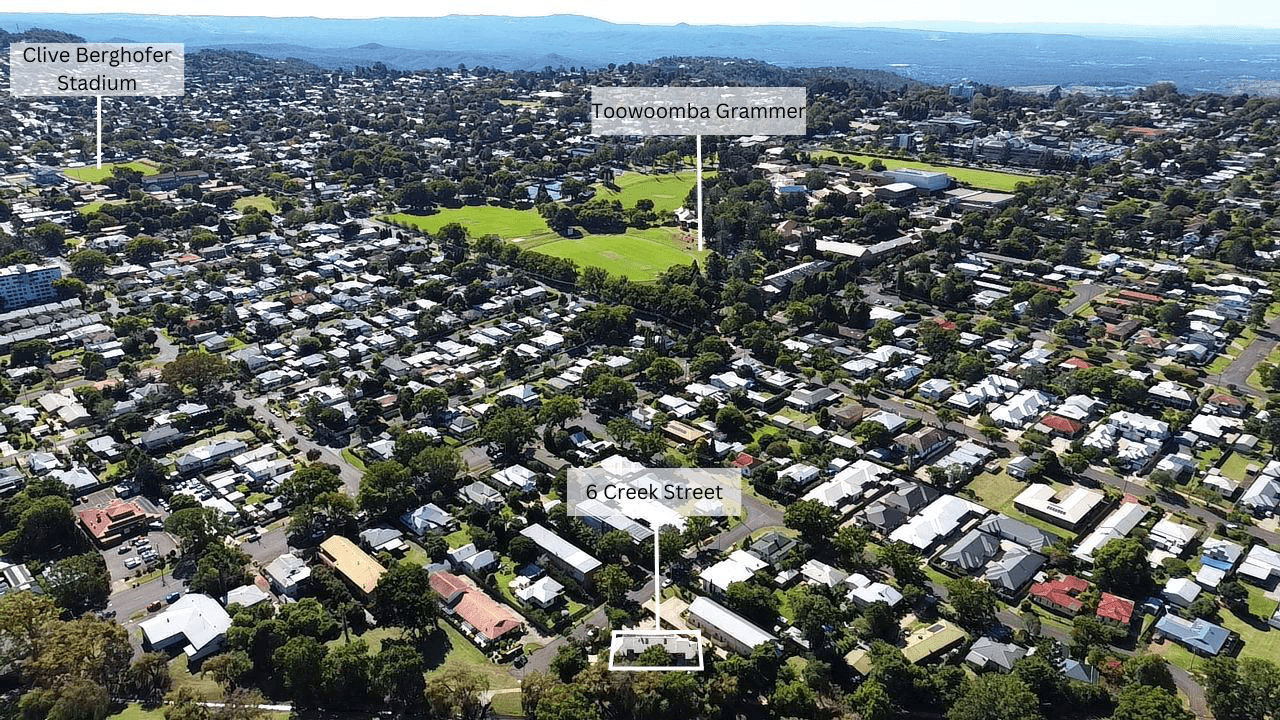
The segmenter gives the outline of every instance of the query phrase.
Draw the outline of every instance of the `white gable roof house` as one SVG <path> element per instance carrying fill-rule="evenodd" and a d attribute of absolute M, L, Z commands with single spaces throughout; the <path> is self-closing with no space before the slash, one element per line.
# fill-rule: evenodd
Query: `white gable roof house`
<path fill-rule="evenodd" d="M 147 646 L 156 651 L 182 644 L 189 661 L 199 660 L 221 649 L 225 640 L 225 634 L 231 625 L 231 618 L 225 609 L 214 599 L 206 595 L 193 593 L 182 596 L 161 614 L 140 623 Z"/>
<path fill-rule="evenodd" d="M 816 500 L 829 507 L 836 508 L 847 500 L 860 498 L 866 491 L 877 486 L 881 478 L 892 473 L 889 469 L 864 459 L 859 459 L 842 470 L 831 479 L 810 490 L 802 499 L 807 500 Z"/>
<path fill-rule="evenodd" d="M 1003 404 L 991 411 L 991 416 L 996 422 L 1006 426 L 1016 428 L 1025 426 L 1029 422 L 1038 417 L 1053 403 L 1053 397 L 1039 390 L 1033 389 L 1027 389 L 1018 393 Z"/>
<path fill-rule="evenodd" d="M 709 567 L 701 572 L 699 576 L 704 591 L 713 594 L 722 594 L 726 592 L 730 583 L 747 581 L 755 573 L 767 567 L 768 563 L 751 553 L 741 550 L 735 550 L 729 557 Z"/>
<path fill-rule="evenodd" d="M 942 495 L 890 534 L 890 540 L 904 542 L 922 550 L 928 549 L 959 530 L 968 519 L 985 516 L 988 511 L 985 507 L 952 495 Z"/>

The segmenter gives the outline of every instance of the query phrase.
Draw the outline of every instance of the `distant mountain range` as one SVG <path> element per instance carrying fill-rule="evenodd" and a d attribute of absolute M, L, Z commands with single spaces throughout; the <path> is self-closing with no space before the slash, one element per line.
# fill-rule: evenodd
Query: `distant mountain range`
<path fill-rule="evenodd" d="M 1161 81 L 1175 82 L 1182 91 L 1204 90 L 1280 94 L 1280 30 L 1219 28 L 1199 34 L 1185 29 L 1162 33 L 1149 28 L 1135 29 L 1132 37 L 1123 37 L 1123 29 L 1105 25 L 1097 35 L 1021 32 L 992 33 L 966 24 L 964 32 L 918 29 L 776 25 L 758 26 L 624 25 L 573 15 L 527 18 L 472 16 L 346 20 L 190 16 L 72 15 L 41 13 L 0 13 L 0 28 L 13 33 L 38 26 L 80 35 L 91 41 L 183 42 L 191 49 L 220 48 L 243 50 L 276 58 L 293 57 L 331 68 L 382 63 L 397 69 L 473 66 L 535 70 L 551 65 L 598 67 L 610 63 L 645 62 L 662 56 L 718 56 L 752 58 L 786 67 L 839 66 L 891 71 L 927 83 L 949 83 L 965 79 L 1008 86 L 1048 84 L 1107 87 L 1142 86 Z"/>

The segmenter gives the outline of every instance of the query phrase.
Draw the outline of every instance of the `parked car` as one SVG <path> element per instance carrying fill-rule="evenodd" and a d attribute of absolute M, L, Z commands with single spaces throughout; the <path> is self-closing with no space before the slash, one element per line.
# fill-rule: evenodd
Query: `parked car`
<path fill-rule="evenodd" d="M 162 601 L 157 600 L 149 604 L 146 609 L 151 612 L 159 610 L 163 605 Z"/>
<path fill-rule="evenodd" d="M 130 570 L 135 568 L 142 564 L 142 560 L 137 557 L 131 557 L 125 560 L 125 567 Z"/>
<path fill-rule="evenodd" d="M 117 551 L 117 553 L 123 555 L 132 552 L 133 548 L 129 545 L 121 545 Z"/>
<path fill-rule="evenodd" d="M 170 604 L 174 603 L 181 597 L 182 593 L 178 591 L 174 591 L 176 592 L 172 592 L 165 597 L 165 601 Z"/>

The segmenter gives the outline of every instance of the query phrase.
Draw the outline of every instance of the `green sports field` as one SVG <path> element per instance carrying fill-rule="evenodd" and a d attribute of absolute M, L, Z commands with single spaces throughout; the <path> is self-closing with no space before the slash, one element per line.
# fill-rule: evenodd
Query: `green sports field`
<path fill-rule="evenodd" d="M 566 238 L 560 237 L 522 242 L 520 246 L 553 256 L 574 260 L 581 267 L 594 266 L 602 268 L 613 274 L 627 277 L 638 282 L 654 280 L 662 272 L 675 265 L 686 265 L 696 259 L 701 263 L 708 253 L 696 251 L 696 241 L 685 240 L 687 234 L 665 226 L 641 230 L 630 229 L 623 235 L 607 235 L 587 234 L 578 238 Z"/>
<path fill-rule="evenodd" d="M 144 175 L 153 175 L 159 172 L 158 168 L 149 162 L 140 162 L 136 161 L 127 163 L 104 163 L 101 168 L 91 165 L 74 168 L 65 168 L 63 171 L 67 176 L 79 181 L 93 183 L 99 183 L 112 176 L 112 169 L 116 167 L 124 167 L 133 169 Z"/>
<path fill-rule="evenodd" d="M 385 221 L 404 223 L 433 234 L 447 224 L 456 222 L 464 226 L 472 237 L 492 234 L 516 243 L 519 247 L 573 260 L 581 267 L 598 266 L 615 275 L 624 275 L 637 282 L 654 280 L 660 272 L 674 265 L 681 265 L 705 258 L 706 252 L 698 252 L 686 238 L 687 233 L 668 227 L 658 227 L 641 230 L 629 229 L 623 234 L 599 234 L 585 233 L 582 237 L 566 238 L 552 231 L 536 211 L 487 206 L 467 206 L 460 208 L 446 208 L 435 214 L 422 216 L 400 213 L 380 218 Z"/>
<path fill-rule="evenodd" d="M 628 172 L 618 177 L 614 183 L 620 188 L 617 192 L 596 183 L 597 197 L 612 200 L 619 200 L 625 209 L 633 207 L 637 200 L 647 198 L 654 201 L 655 211 L 672 211 L 682 206 L 690 190 L 694 187 L 696 176 L 694 170 L 670 174 L 644 174 L 636 172 Z M 704 171 L 704 182 L 714 177 L 715 173 Z"/>
<path fill-rule="evenodd" d="M 894 158 L 833 151 L 820 151 L 812 154 L 811 158 L 816 161 L 822 158 L 851 158 L 865 165 L 876 159 L 881 160 L 887 169 L 907 168 L 946 173 L 953 177 L 958 183 L 978 188 L 1007 192 L 1013 191 L 1018 182 L 1033 182 L 1042 178 L 1038 176 L 1022 175 L 1013 173 L 928 163 Z"/>
<path fill-rule="evenodd" d="M 486 205 L 455 208 L 445 208 L 432 215 L 414 215 L 406 213 L 399 213 L 381 218 L 385 221 L 403 223 L 434 235 L 444 226 L 451 223 L 458 223 L 464 226 L 473 238 L 491 234 L 510 240 L 550 235 L 554 235 L 541 216 L 535 210 L 521 210 Z"/>
<path fill-rule="evenodd" d="M 277 213 L 277 207 L 274 201 L 270 198 L 264 195 L 255 195 L 236 199 L 233 205 L 237 211 L 243 212 L 250 207 L 254 207 L 271 214 Z"/>

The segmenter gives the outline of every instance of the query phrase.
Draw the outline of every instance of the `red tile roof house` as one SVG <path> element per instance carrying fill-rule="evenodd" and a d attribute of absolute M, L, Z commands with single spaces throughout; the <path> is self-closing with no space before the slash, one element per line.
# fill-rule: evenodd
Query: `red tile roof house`
<path fill-rule="evenodd" d="M 1071 575 L 1065 575 L 1049 581 L 1035 584 L 1029 589 L 1029 597 L 1034 602 L 1057 612 L 1071 616 L 1075 616 L 1083 607 L 1082 601 L 1078 599 L 1078 595 L 1084 592 L 1089 586 L 1087 581 Z"/>
<path fill-rule="evenodd" d="M 747 453 L 743 452 L 738 455 L 731 463 L 731 467 L 741 470 L 742 474 L 746 476 L 750 476 L 753 469 L 761 463 L 758 459 Z"/>
<path fill-rule="evenodd" d="M 1085 429 L 1086 425 L 1080 422 L 1054 414 L 1047 414 L 1039 423 L 1050 429 L 1051 433 L 1070 439 L 1076 437 Z"/>
<path fill-rule="evenodd" d="M 485 647 L 508 633 L 521 627 L 522 621 L 513 613 L 461 578 L 448 572 L 442 571 L 431 575 L 430 583 L 434 591 L 441 596 L 443 612 L 454 615 L 465 624 L 464 630 L 470 628 L 472 637 L 479 646 Z"/>
<path fill-rule="evenodd" d="M 1209 399 L 1209 403 L 1217 407 L 1228 414 L 1239 417 L 1243 415 L 1248 408 L 1248 404 L 1244 401 L 1231 395 L 1223 394 L 1216 394 Z"/>
<path fill-rule="evenodd" d="M 1142 304 L 1158 304 L 1162 302 L 1163 298 L 1152 294 L 1129 290 L 1122 290 L 1117 293 L 1117 297 Z"/>
<path fill-rule="evenodd" d="M 1133 601 L 1103 591 L 1101 595 L 1096 615 L 1102 620 L 1119 627 L 1128 628 L 1131 623 L 1135 605 Z"/>
<path fill-rule="evenodd" d="M 91 508 L 79 511 L 78 517 L 91 537 L 102 547 L 112 547 L 156 517 L 149 514 L 136 502 L 115 499 L 101 508 Z"/>

